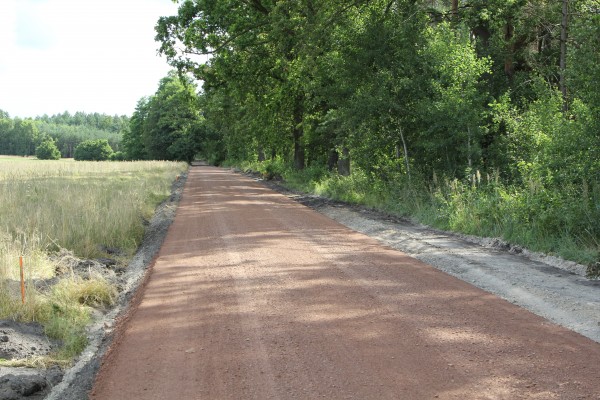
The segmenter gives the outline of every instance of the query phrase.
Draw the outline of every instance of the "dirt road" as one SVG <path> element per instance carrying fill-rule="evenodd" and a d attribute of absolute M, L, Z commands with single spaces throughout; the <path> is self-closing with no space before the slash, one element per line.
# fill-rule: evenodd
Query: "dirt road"
<path fill-rule="evenodd" d="M 436 399 L 600 399 L 600 344 L 550 322 L 353 231 L 246 178 L 212 167 L 195 167 L 190 172 L 179 209 L 138 304 L 124 324 L 100 370 L 91 399 Z"/>

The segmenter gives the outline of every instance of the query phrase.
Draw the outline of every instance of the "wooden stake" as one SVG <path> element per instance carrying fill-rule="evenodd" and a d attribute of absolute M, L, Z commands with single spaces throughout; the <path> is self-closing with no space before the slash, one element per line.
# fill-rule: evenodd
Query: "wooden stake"
<path fill-rule="evenodd" d="M 21 289 L 22 303 L 25 304 L 25 288 L 24 275 L 23 258 L 21 255 L 19 258 L 20 269 L 21 287 Z"/>

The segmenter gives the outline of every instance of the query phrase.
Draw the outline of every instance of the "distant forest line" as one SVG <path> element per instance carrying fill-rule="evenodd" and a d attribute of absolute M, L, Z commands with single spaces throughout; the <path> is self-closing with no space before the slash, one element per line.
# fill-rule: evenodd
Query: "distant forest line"
<path fill-rule="evenodd" d="M 29 156 L 34 155 L 37 147 L 49 138 L 53 139 L 63 158 L 72 158 L 75 148 L 81 143 L 87 140 L 106 139 L 115 152 L 119 150 L 123 132 L 129 128 L 129 116 L 124 116 L 78 112 L 71 114 L 67 112 L 50 116 L 46 115 L 23 119 L 17 117 L 11 118 L 8 113 L 0 110 L 0 154 L 6 155 Z"/>

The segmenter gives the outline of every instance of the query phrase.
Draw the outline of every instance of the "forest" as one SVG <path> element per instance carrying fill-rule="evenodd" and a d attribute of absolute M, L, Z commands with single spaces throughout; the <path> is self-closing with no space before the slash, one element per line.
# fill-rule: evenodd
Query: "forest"
<path fill-rule="evenodd" d="M 446 229 L 492 236 L 591 264 L 599 261 L 600 233 L 600 6 L 599 0 L 181 0 L 178 15 L 161 17 L 156 28 L 161 53 L 178 72 L 184 83 L 191 77 L 203 83 L 199 95 L 187 103 L 198 110 L 195 119 L 187 112 L 184 124 L 172 129 L 168 122 L 157 128 L 147 102 L 141 102 L 131 122 L 143 122 L 132 144 L 152 158 L 152 149 L 141 142 L 164 129 L 179 133 L 179 149 L 189 140 L 203 157 L 216 164 L 247 165 L 327 195 L 380 206 Z M 166 95 L 149 101 L 156 106 L 173 98 Z"/>
<path fill-rule="evenodd" d="M 35 155 L 39 145 L 50 139 L 55 143 L 63 158 L 73 158 L 76 147 L 83 141 L 103 139 L 107 140 L 114 151 L 119 151 L 123 131 L 129 128 L 129 118 L 125 116 L 110 116 L 105 114 L 77 112 L 72 115 L 68 112 L 51 116 L 44 115 L 33 118 L 22 119 L 17 117 L 13 118 L 6 112 L 0 110 L 0 154 L 7 155 L 30 156 Z"/>

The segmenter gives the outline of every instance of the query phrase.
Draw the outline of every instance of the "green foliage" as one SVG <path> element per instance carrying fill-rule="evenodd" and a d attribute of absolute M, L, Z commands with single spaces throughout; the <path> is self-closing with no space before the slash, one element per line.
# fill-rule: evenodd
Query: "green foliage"
<path fill-rule="evenodd" d="M 482 143 L 485 119 L 485 102 L 487 94 L 480 86 L 482 75 L 490 72 L 488 58 L 478 58 L 469 38 L 469 31 L 463 26 L 453 28 L 448 24 L 442 24 L 427 30 L 427 44 L 422 53 L 429 69 L 426 74 L 432 78 L 428 84 L 431 93 L 418 106 L 418 116 L 423 127 L 414 146 L 422 165 L 419 169 L 427 173 L 443 170 L 448 174 L 459 176 L 467 169 L 472 170 L 482 167 Z"/>
<path fill-rule="evenodd" d="M 36 157 L 41 160 L 57 160 L 61 158 L 61 154 L 55 143 L 53 139 L 47 139 L 37 146 L 35 153 Z"/>
<path fill-rule="evenodd" d="M 436 225 L 444 228 L 482 236 L 501 237 L 512 243 L 518 244 L 537 251 L 558 255 L 589 265 L 600 257 L 600 248 L 598 240 L 600 233 L 596 221 L 600 214 L 594 205 L 600 201 L 598 187 L 590 188 L 586 183 L 579 186 L 573 185 L 561 188 L 550 188 L 538 181 L 532 179 L 524 186 L 506 185 L 489 178 L 472 182 L 450 181 L 436 188 L 434 197 L 438 215 Z"/>
<path fill-rule="evenodd" d="M 135 160 L 140 159 L 173 160 L 191 162 L 198 151 L 198 147 L 204 134 L 203 119 L 199 111 L 198 97 L 195 92 L 196 87 L 191 80 L 172 71 L 168 76 L 162 79 L 154 96 L 140 99 L 131 119 L 129 129 L 123 132 L 123 144 L 126 158 Z"/>
<path fill-rule="evenodd" d="M 442 229 L 456 231 L 479 236 L 502 238 L 510 243 L 523 246 L 535 251 L 556 255 L 588 265 L 593 265 L 600 257 L 600 230 L 597 223 L 600 217 L 600 184 L 589 185 L 585 183 L 563 187 L 549 187 L 540 181 L 530 180 L 524 185 L 506 185 L 498 175 L 476 172 L 462 180 L 434 178 L 432 182 L 428 182 L 421 177 L 414 177 L 410 183 L 405 177 L 392 183 L 374 185 L 366 173 L 355 168 L 352 174 L 346 177 L 324 172 L 314 175 L 282 167 L 285 186 L 306 192 L 313 193 L 349 203 L 365 205 L 403 216 L 411 216 L 414 220 Z M 252 165 L 254 170 L 259 170 L 265 166 Z"/>
<path fill-rule="evenodd" d="M 29 156 L 34 155 L 35 151 L 36 145 L 40 140 L 40 134 L 35 122 L 29 119 L 23 120 L 16 118 L 11 132 L 4 134 L 8 137 L 9 143 L 7 143 L 8 150 L 5 154 L 12 154 L 22 156 Z"/>
<path fill-rule="evenodd" d="M 138 102 L 135 110 L 130 121 L 128 129 L 123 132 L 123 147 L 126 159 L 133 160 L 144 160 L 148 158 L 147 150 L 146 150 L 143 139 L 144 127 L 144 122 L 147 117 L 149 98 L 143 97 Z"/>
<path fill-rule="evenodd" d="M 205 133 L 197 145 L 199 150 L 198 155 L 201 159 L 205 160 L 212 165 L 221 165 L 225 161 L 227 156 L 222 137 L 218 133 L 218 132 L 208 127 L 208 123 L 205 126 Z"/>
<path fill-rule="evenodd" d="M 530 103 L 525 109 L 519 110 L 511 104 L 508 96 L 504 96 L 492 105 L 495 131 L 502 129 L 503 133 L 492 147 L 499 165 L 505 165 L 507 176 L 515 182 L 525 182 L 532 179 L 539 181 L 550 187 L 562 187 L 566 185 L 596 182 L 600 182 L 600 158 L 597 150 L 600 143 L 598 135 L 591 129 L 595 124 L 593 111 L 579 99 L 575 99 L 572 103 L 570 112 L 565 116 L 562 109 L 562 98 L 559 92 L 541 84 L 535 89 L 541 92 L 538 100 Z"/>
<path fill-rule="evenodd" d="M 247 172 L 255 172 L 261 174 L 264 179 L 269 180 L 281 180 L 285 176 L 287 176 L 289 169 L 283 160 L 279 158 L 274 159 L 261 162 L 256 162 L 244 163 L 241 168 Z"/>
<path fill-rule="evenodd" d="M 600 98 L 595 84 L 600 76 L 600 23 L 597 0 L 569 0 L 567 58 L 561 50 L 562 3 L 539 0 L 464 0 L 455 11 L 449 1 L 400 0 L 344 1 L 254 1 L 250 2 L 189 0 L 180 4 L 178 16 L 160 18 L 156 38 L 171 65 L 204 81 L 199 103 L 204 117 L 201 132 L 191 141 L 197 141 L 199 154 L 215 163 L 253 163 L 267 177 L 284 176 L 293 185 L 309 180 L 311 189 L 344 199 L 364 202 L 418 215 L 450 228 L 496 233 L 523 243 L 546 242 L 545 248 L 556 250 L 559 242 L 588 246 L 599 241 L 596 229 L 588 223 L 598 207 L 594 196 L 584 208 L 575 205 L 578 197 L 587 198 L 600 181 Z M 469 186 L 475 171 L 496 176 L 502 183 L 503 193 Z M 428 196 L 433 178 L 466 184 Z M 304 169 L 329 172 L 315 180 L 300 172 Z M 558 89 L 566 75 L 567 95 Z M 141 119 L 151 116 L 147 108 L 140 111 Z M 444 213 L 430 219 L 438 205 Z M 492 210 L 510 204 L 504 213 Z M 476 218 L 470 221 L 468 210 L 472 209 Z M 509 210 L 519 210 L 519 217 L 513 217 Z M 531 184 L 542 189 L 531 193 Z M 188 148 L 188 142 L 173 147 Z M 132 135 L 132 142 L 144 137 Z"/>
<path fill-rule="evenodd" d="M 569 34 L 570 41 L 573 45 L 569 46 L 567 62 L 568 70 L 568 82 L 571 95 L 580 99 L 597 112 L 600 112 L 600 94 L 595 83 L 600 79 L 600 5 L 597 0 L 571 0 L 570 7 L 572 17 L 570 21 Z"/>
<path fill-rule="evenodd" d="M 126 159 L 125 153 L 121 151 L 118 151 L 111 154 L 109 160 L 112 161 L 125 161 Z"/>
<path fill-rule="evenodd" d="M 107 140 L 103 139 L 99 139 L 97 140 L 88 140 L 81 143 L 75 148 L 74 157 L 75 161 L 104 161 L 109 160 L 113 152 Z"/>
<path fill-rule="evenodd" d="M 118 148 L 121 140 L 121 133 L 127 126 L 130 120 L 125 116 L 110 116 L 103 114 L 87 114 L 79 112 L 72 116 L 66 112 L 49 117 L 46 115 L 32 119 L 10 119 L 8 114 L 0 115 L 0 154 L 28 156 L 34 154 L 36 148 L 44 141 L 49 138 L 53 139 L 63 158 L 69 158 L 73 157 L 75 147 L 84 140 L 107 139 L 112 148 Z"/>
<path fill-rule="evenodd" d="M 118 133 L 122 131 L 127 125 L 129 119 L 125 116 L 120 116 L 116 115 L 112 116 L 104 114 L 95 113 L 87 114 L 83 112 L 77 112 L 72 115 L 68 112 L 64 112 L 64 113 L 51 116 L 44 115 L 35 118 L 36 121 L 42 121 L 49 124 L 66 126 L 95 128 L 100 131 Z"/>

